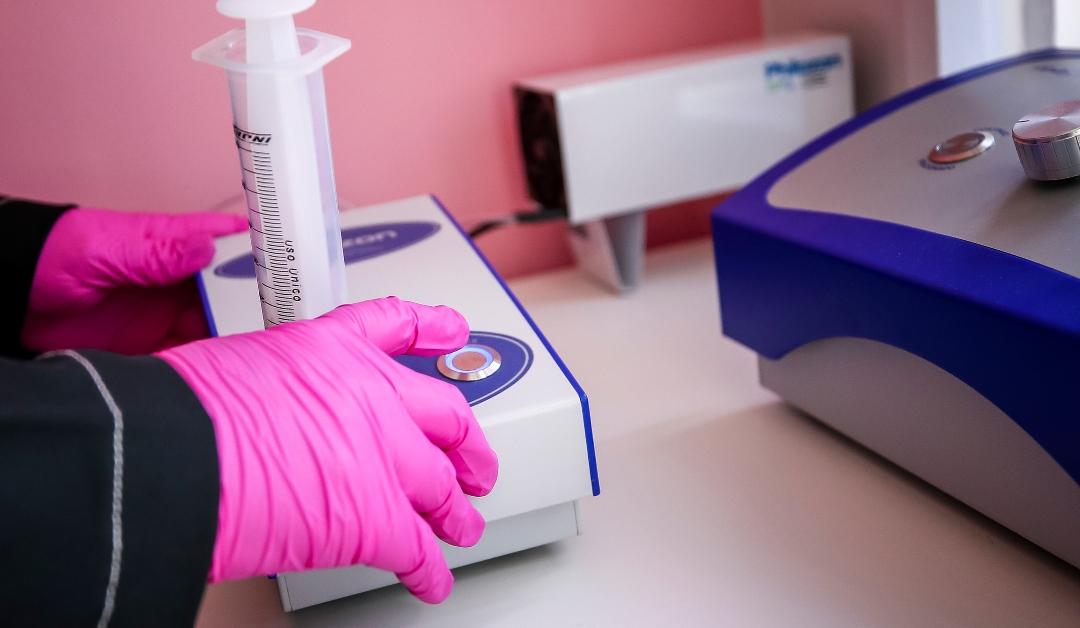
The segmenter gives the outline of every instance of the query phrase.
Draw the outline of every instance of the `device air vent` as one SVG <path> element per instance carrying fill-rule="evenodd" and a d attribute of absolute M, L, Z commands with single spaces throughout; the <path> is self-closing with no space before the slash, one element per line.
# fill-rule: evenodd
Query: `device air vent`
<path fill-rule="evenodd" d="M 543 207 L 553 209 L 567 209 L 567 204 L 556 108 L 553 94 L 541 93 L 517 86 L 515 92 L 520 140 L 530 197 Z"/>

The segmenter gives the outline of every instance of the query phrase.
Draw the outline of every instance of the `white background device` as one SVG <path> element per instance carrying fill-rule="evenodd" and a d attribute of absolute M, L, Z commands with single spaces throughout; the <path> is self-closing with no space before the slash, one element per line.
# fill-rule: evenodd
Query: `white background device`
<path fill-rule="evenodd" d="M 863 110 L 914 86 L 980 65 L 1026 52 L 1050 47 L 1069 48 L 1080 47 L 1080 4 L 1074 0 L 905 0 L 901 2 L 867 2 L 863 0 L 762 0 L 761 7 L 765 35 L 778 35 L 812 28 L 846 33 L 851 39 L 855 76 L 857 109 Z"/>
<path fill-rule="evenodd" d="M 853 110 L 851 61 L 846 36 L 827 34 L 803 34 L 748 42 L 521 80 L 515 85 L 521 141 L 530 196 L 545 208 L 566 208 L 571 226 L 571 242 L 582 267 L 616 288 L 632 287 L 638 280 L 644 242 L 644 210 L 736 188 L 805 142 L 850 116 Z"/>

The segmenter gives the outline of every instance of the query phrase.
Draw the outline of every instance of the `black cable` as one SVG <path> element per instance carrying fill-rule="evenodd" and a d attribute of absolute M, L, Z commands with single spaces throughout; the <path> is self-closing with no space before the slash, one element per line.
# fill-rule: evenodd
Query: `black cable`
<path fill-rule="evenodd" d="M 545 222 L 566 217 L 567 213 L 565 209 L 557 208 L 541 208 L 537 210 L 530 210 L 519 212 L 514 215 L 515 221 L 519 223 L 528 223 Z"/>
<path fill-rule="evenodd" d="M 502 226 L 509 224 L 504 220 L 495 220 L 491 221 L 485 221 L 472 228 L 468 233 L 470 237 L 475 238 L 483 234 Z"/>
<path fill-rule="evenodd" d="M 485 221 L 475 226 L 469 230 L 469 236 L 474 238 L 500 227 L 513 224 L 531 224 L 545 222 L 558 219 L 565 218 L 567 214 L 566 210 L 559 208 L 540 208 L 520 211 L 504 218 Z"/>

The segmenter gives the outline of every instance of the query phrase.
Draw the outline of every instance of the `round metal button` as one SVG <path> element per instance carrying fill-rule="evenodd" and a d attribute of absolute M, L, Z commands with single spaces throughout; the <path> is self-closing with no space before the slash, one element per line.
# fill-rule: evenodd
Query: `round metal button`
<path fill-rule="evenodd" d="M 973 131 L 956 135 L 933 147 L 928 156 L 929 161 L 940 164 L 946 164 L 958 162 L 970 159 L 981 154 L 993 146 L 995 142 L 994 136 L 988 132 L 978 131 Z"/>
<path fill-rule="evenodd" d="M 475 381 L 484 379 L 495 373 L 501 367 L 501 355 L 493 348 L 485 345 L 469 344 L 456 351 L 439 357 L 436 364 L 438 372 L 445 377 L 457 381 Z"/>

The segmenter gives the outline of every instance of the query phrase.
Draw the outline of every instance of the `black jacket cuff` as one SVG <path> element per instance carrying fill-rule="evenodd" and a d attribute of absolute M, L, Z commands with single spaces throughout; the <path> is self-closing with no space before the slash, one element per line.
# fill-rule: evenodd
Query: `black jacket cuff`
<path fill-rule="evenodd" d="M 124 415 L 124 483 L 123 520 L 125 532 L 124 550 L 113 626 L 149 626 L 166 617 L 167 625 L 193 625 L 209 572 L 217 529 L 220 479 L 213 423 L 190 388 L 166 362 L 152 357 L 129 358 L 106 352 L 82 352 L 94 364 Z"/>
<path fill-rule="evenodd" d="M 21 344 L 21 335 L 27 311 L 31 287 L 39 256 L 52 227 L 62 214 L 75 206 L 49 204 L 0 196 L 0 207 L 9 237 L 4 246 L 0 248 L 0 263 L 6 271 L 8 307 L 0 309 L 0 356 L 11 357 L 29 357 L 30 353 Z"/>
<path fill-rule="evenodd" d="M 219 491 L 219 472 L 213 424 L 193 392 L 168 364 L 154 357 L 126 357 L 97 351 L 65 352 L 33 362 L 0 359 L 0 553 L 4 567 L 0 572 L 0 624 L 18 626 L 93 625 L 111 611 L 109 626 L 192 626 L 208 577 L 216 533 Z"/>

